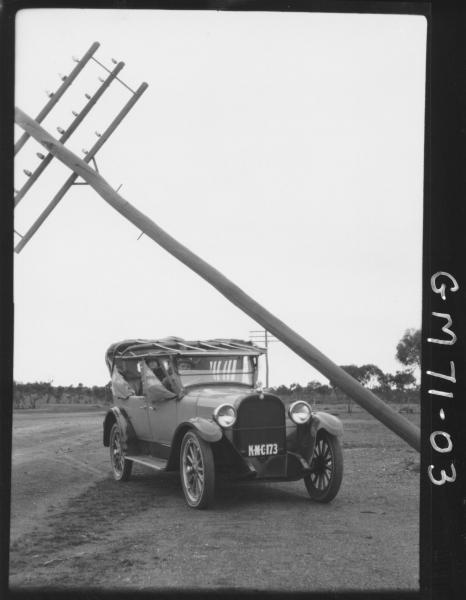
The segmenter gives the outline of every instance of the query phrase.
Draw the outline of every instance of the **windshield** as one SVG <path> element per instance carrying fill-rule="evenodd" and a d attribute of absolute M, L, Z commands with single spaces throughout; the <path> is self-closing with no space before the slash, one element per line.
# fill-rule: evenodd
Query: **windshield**
<path fill-rule="evenodd" d="M 196 384 L 227 383 L 233 383 L 253 386 L 254 367 L 252 357 L 248 356 L 211 356 L 209 357 L 181 357 L 176 359 L 177 369 L 183 386 L 188 386 Z"/>

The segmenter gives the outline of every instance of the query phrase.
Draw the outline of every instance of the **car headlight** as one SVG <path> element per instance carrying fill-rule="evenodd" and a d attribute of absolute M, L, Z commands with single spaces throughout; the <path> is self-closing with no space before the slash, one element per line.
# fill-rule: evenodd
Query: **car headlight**
<path fill-rule="evenodd" d="M 292 421 L 298 425 L 305 424 L 310 420 L 312 412 L 311 407 L 307 402 L 303 401 L 294 401 L 289 407 L 288 412 L 290 417 Z"/>
<path fill-rule="evenodd" d="M 231 427 L 235 422 L 237 417 L 235 408 L 229 404 L 223 404 L 215 408 L 213 415 L 217 423 L 222 427 Z"/>

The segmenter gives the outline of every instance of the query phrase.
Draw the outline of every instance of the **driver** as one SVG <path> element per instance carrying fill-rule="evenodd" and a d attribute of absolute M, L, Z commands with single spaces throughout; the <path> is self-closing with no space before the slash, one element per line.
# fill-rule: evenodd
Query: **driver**
<path fill-rule="evenodd" d="M 199 370 L 199 358 L 180 357 L 177 362 L 177 367 L 178 373 L 183 379 L 183 385 L 201 384 L 206 382 L 206 373 Z"/>
<path fill-rule="evenodd" d="M 163 369 L 160 367 L 159 362 L 155 359 L 150 359 L 146 362 L 149 367 L 161 382 L 162 382 L 165 376 Z"/>
<path fill-rule="evenodd" d="M 159 361 L 151 358 L 151 359 L 147 360 L 147 365 L 153 372 L 163 386 L 170 391 L 174 391 L 171 384 L 170 379 L 165 373 L 164 369 L 160 365 Z"/>
<path fill-rule="evenodd" d="M 190 360 L 185 358 L 181 358 L 178 362 L 178 371 L 184 371 L 191 370 L 192 368 L 192 364 Z"/>

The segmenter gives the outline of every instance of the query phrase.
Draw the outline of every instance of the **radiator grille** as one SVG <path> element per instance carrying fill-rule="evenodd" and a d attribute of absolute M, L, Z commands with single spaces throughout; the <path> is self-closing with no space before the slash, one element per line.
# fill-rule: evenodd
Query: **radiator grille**
<path fill-rule="evenodd" d="M 237 420 L 234 427 L 234 442 L 236 447 L 241 454 L 247 456 L 249 455 L 248 449 L 250 445 L 277 444 L 278 455 L 284 453 L 286 449 L 285 410 L 284 406 L 280 399 L 274 396 L 265 394 L 262 399 L 257 395 L 247 397 L 241 403 L 237 411 Z"/>

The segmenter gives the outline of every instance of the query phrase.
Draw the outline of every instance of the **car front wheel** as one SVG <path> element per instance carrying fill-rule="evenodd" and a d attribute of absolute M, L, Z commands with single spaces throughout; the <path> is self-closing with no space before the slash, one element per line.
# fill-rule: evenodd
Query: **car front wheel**
<path fill-rule="evenodd" d="M 113 424 L 110 434 L 110 442 L 109 446 L 110 454 L 110 458 L 114 479 L 120 481 L 125 481 L 130 478 L 132 469 L 132 461 L 127 460 L 125 457 L 122 445 L 122 441 L 121 430 L 117 423 Z"/>
<path fill-rule="evenodd" d="M 187 504 L 192 508 L 203 509 L 207 508 L 213 504 L 215 489 L 215 472 L 213 454 L 210 445 L 203 440 L 195 431 L 188 431 L 184 436 L 181 447 L 180 462 L 181 479 L 183 490 Z"/>
<path fill-rule="evenodd" d="M 343 456 L 340 442 L 336 436 L 332 435 L 322 429 L 317 436 L 316 443 L 311 463 L 311 471 L 304 476 L 304 481 L 308 492 L 311 499 L 317 502 L 326 503 L 331 501 L 337 495 L 342 481 L 343 471 Z"/>

